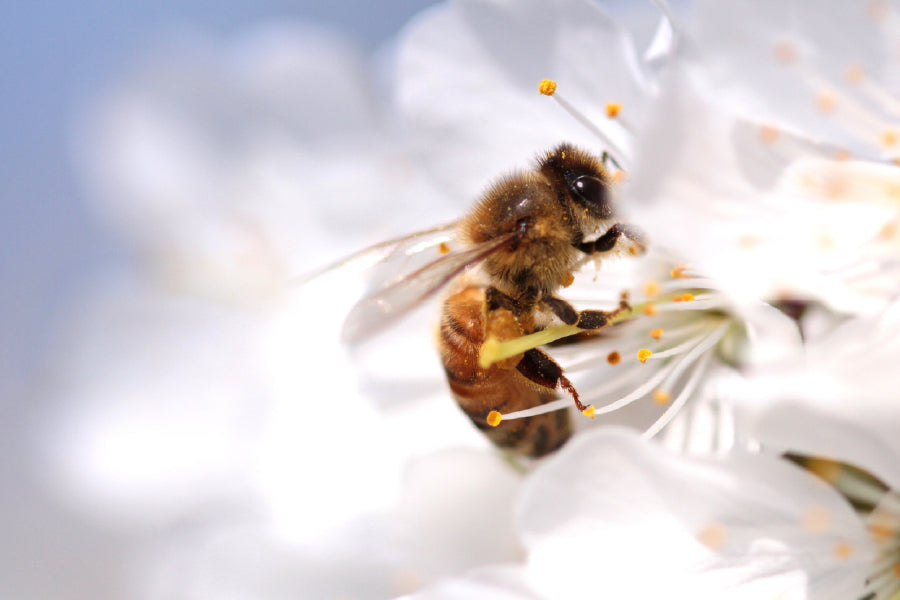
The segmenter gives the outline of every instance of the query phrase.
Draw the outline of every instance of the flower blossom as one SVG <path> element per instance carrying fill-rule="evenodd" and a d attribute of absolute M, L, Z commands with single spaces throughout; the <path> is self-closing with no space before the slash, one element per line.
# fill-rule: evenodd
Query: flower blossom
<path fill-rule="evenodd" d="M 900 178 L 895 127 L 900 113 L 895 78 L 896 11 L 886 2 L 844 4 L 824 16 L 818 4 L 799 1 L 786 3 L 698 2 L 696 19 L 684 25 L 685 41 L 672 65 L 655 120 L 643 140 L 630 198 L 656 239 L 684 257 L 689 264 L 714 279 L 736 299 L 816 301 L 837 310 L 856 314 L 878 312 L 900 289 L 897 236 Z"/>

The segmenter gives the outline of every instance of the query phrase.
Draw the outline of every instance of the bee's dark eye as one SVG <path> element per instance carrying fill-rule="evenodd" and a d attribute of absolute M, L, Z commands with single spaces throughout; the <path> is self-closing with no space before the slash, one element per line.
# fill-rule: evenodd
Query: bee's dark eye
<path fill-rule="evenodd" d="M 612 216 L 612 208 L 608 200 L 607 193 L 607 186 L 601 179 L 588 175 L 581 175 L 572 179 L 569 185 L 574 198 L 576 201 L 585 206 L 592 215 L 598 218 L 608 218 Z"/>

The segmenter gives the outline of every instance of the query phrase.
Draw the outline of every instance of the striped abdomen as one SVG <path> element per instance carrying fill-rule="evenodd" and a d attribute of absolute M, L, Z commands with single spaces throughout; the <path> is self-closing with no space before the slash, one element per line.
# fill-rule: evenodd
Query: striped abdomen
<path fill-rule="evenodd" d="M 450 388 L 459 405 L 477 427 L 497 446 L 519 454 L 536 457 L 543 455 L 561 446 L 571 435 L 571 424 L 568 410 L 560 410 L 537 416 L 501 422 L 497 427 L 491 427 L 486 420 L 488 413 L 493 410 L 505 413 L 531 408 L 555 399 L 557 394 L 552 390 L 539 386 L 523 376 L 514 368 L 504 368 L 496 364 L 484 370 L 478 364 L 478 355 L 484 339 L 485 320 L 484 289 L 472 286 L 464 289 L 450 296 L 444 304 L 440 329 L 439 348 Z"/>

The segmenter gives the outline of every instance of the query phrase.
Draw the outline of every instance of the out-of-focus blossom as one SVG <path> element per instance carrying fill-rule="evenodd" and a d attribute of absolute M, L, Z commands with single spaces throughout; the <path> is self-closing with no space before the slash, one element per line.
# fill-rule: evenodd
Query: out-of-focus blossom
<path fill-rule="evenodd" d="M 474 198 L 493 177 L 528 163 L 537 154 L 566 140 L 597 154 L 610 149 L 594 133 L 561 110 L 533 101 L 538 85 L 545 78 L 559 81 L 567 100 L 581 109 L 588 120 L 601 125 L 605 136 L 622 151 L 617 158 L 627 165 L 633 157 L 632 130 L 641 124 L 648 101 L 656 92 L 655 76 L 623 25 L 596 3 L 585 0 L 506 2 L 476 0 L 441 4 L 417 18 L 406 31 L 398 59 L 397 104 L 414 135 L 415 148 L 442 186 L 463 198 Z M 657 12 L 650 6 L 640 13 L 654 24 L 660 19 Z M 615 121 L 606 116 L 609 103 L 622 107 Z"/>
<path fill-rule="evenodd" d="M 847 3 L 824 12 L 815 2 L 699 2 L 696 22 L 684 27 L 690 35 L 666 83 L 664 96 L 658 104 L 654 127 L 642 139 L 630 197 L 656 240 L 682 255 L 692 266 L 714 278 L 737 299 L 816 300 L 843 311 L 866 314 L 881 309 L 900 288 L 897 236 L 900 169 L 890 160 L 896 157 L 898 107 L 896 76 L 896 16 L 887 3 Z"/>
<path fill-rule="evenodd" d="M 686 458 L 644 442 L 632 434 L 611 429 L 583 434 L 536 470 L 526 485 L 518 509 L 518 530 L 528 551 L 525 569 L 483 571 L 453 585 L 446 584 L 415 594 L 413 598 L 461 598 L 472 589 L 486 597 L 500 589 L 509 597 L 569 599 L 605 597 L 648 598 L 676 593 L 694 598 L 850 598 L 862 596 L 867 578 L 877 570 L 880 546 L 846 500 L 823 482 L 785 460 L 764 455 L 736 453 L 717 458 Z"/>

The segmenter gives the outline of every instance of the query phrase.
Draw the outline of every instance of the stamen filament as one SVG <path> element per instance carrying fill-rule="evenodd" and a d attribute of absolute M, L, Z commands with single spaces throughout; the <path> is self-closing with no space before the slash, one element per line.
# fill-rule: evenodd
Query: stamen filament
<path fill-rule="evenodd" d="M 487 368 L 496 362 L 516 355 L 545 344 L 585 331 L 573 325 L 559 325 L 513 339 L 501 342 L 491 336 L 485 340 L 479 354 L 479 365 L 483 368 Z"/>
<path fill-rule="evenodd" d="M 624 170 L 629 171 L 626 155 L 622 148 L 617 144 L 588 118 L 560 95 L 554 88 L 554 93 L 544 95 L 549 95 L 567 112 L 581 124 L 600 139 L 603 144 L 608 150 L 623 166 Z M 621 123 L 621 119 L 616 120 Z M 622 126 L 625 126 L 623 122 Z"/>

